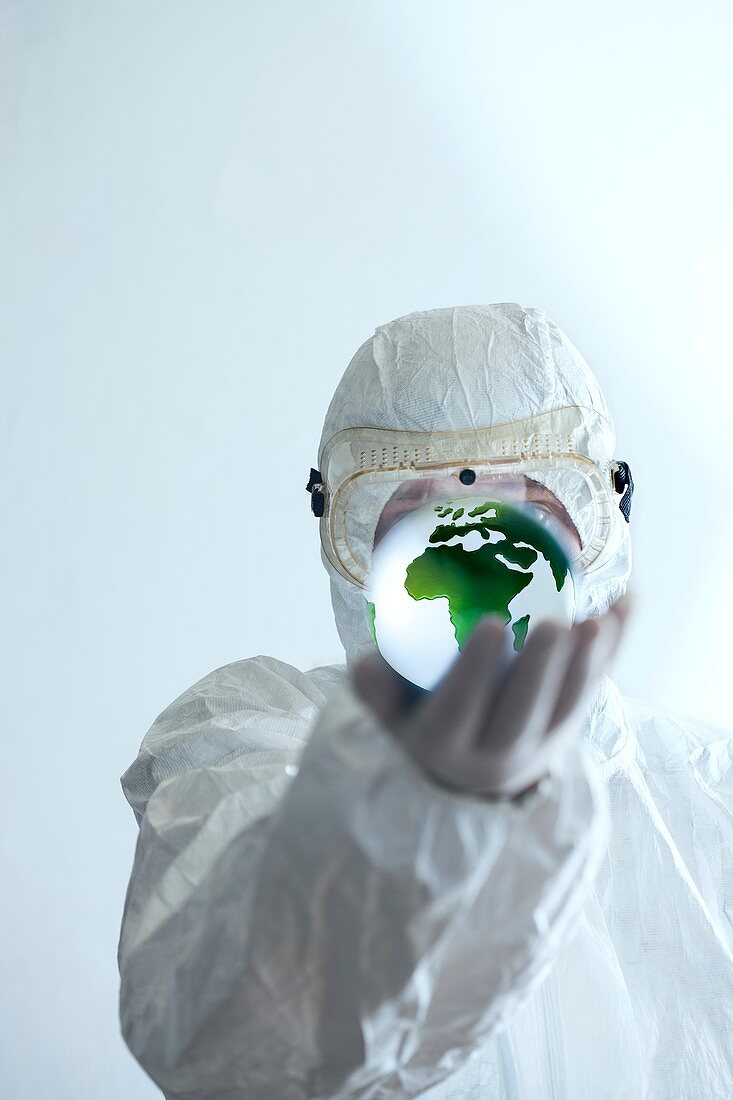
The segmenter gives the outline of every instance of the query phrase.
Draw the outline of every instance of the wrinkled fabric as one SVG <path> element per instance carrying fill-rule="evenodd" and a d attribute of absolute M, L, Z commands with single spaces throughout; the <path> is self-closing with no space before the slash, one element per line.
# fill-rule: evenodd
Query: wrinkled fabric
<path fill-rule="evenodd" d="M 429 1097 L 433 1100 L 673 1100 L 727 1100 L 733 1093 L 733 931 L 733 735 L 624 697 L 609 676 L 602 677 L 577 737 L 553 773 L 521 800 L 496 803 L 438 788 L 413 762 L 351 689 L 346 669 L 363 646 L 356 597 L 330 572 L 335 615 L 348 662 L 303 672 L 268 655 L 235 662 L 205 676 L 165 709 L 147 733 L 122 785 L 140 827 L 120 937 L 121 1027 L 132 1052 L 168 1097 L 184 1100 Z M 358 351 L 334 396 L 323 437 L 370 414 L 422 425 L 444 404 L 450 421 L 521 418 L 529 402 L 605 408 L 599 387 L 577 352 L 544 315 L 512 305 L 413 314 L 383 327 Z M 628 529 L 613 568 L 586 586 L 588 605 L 599 611 L 623 591 L 631 565 Z"/>

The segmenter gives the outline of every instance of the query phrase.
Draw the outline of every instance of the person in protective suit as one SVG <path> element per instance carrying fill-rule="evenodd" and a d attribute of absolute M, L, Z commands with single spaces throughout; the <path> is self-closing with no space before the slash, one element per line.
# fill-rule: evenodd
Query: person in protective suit
<path fill-rule="evenodd" d="M 623 697 L 607 671 L 622 637 L 630 569 L 631 470 L 614 456 L 615 430 L 598 382 L 572 343 L 543 312 L 504 304 L 415 312 L 378 328 L 354 355 L 327 410 L 318 459 L 308 485 L 346 663 L 301 671 L 271 656 L 257 656 L 217 668 L 182 694 L 155 721 L 121 783 L 140 827 L 120 937 L 121 1025 L 128 1047 L 167 1097 L 179 1100 L 264 1100 L 428 1098 L 435 1100 L 729 1100 L 733 1093 L 733 740 L 730 733 Z M 363 609 L 363 582 L 375 542 L 396 518 L 438 489 L 496 482 L 564 525 L 577 546 L 577 615 L 572 629 L 551 621 L 537 626 L 503 678 L 497 675 L 502 629 L 492 617 L 483 619 L 435 692 L 417 695 L 374 649 Z"/>

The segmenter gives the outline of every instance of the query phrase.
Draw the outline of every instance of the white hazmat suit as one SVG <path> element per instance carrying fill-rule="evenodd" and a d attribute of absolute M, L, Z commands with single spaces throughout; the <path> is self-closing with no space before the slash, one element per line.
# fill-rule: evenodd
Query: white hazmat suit
<path fill-rule="evenodd" d="M 265 1100 L 425 1098 L 451 1100 L 731 1100 L 733 1083 L 733 735 L 625 698 L 604 675 L 577 738 L 553 772 L 523 799 L 492 802 L 439 787 L 415 764 L 350 687 L 346 669 L 371 644 L 359 590 L 322 554 L 347 663 L 301 671 L 270 656 L 255 656 L 212 671 L 172 703 L 155 721 L 121 782 L 141 828 L 123 918 L 119 952 L 122 1030 L 132 1052 L 168 1097 L 180 1100 Z M 613 427 L 598 382 L 568 338 L 542 313 L 507 304 L 416 312 L 377 329 L 355 354 L 328 408 L 320 449 L 339 431 L 360 426 L 440 433 L 491 427 L 571 405 L 605 428 L 606 461 L 613 461 Z M 623 593 L 630 571 L 629 523 L 617 507 L 612 522 L 613 554 L 580 585 L 581 614 L 599 615 Z M 560 472 L 547 482 L 573 516 Z"/>

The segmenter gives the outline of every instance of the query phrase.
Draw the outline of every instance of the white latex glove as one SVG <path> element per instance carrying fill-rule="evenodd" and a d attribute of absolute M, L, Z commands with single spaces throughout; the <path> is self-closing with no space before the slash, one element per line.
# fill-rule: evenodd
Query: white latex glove
<path fill-rule="evenodd" d="M 509 662 L 509 636 L 498 615 L 481 620 L 457 659 L 433 693 L 416 688 L 396 672 L 376 651 L 361 658 L 351 672 L 355 690 L 422 768 L 438 783 L 476 796 L 515 798 L 538 783 L 579 732 L 584 707 L 614 658 L 624 632 L 632 602 L 626 594 L 603 615 L 567 627 L 553 620 L 538 624 L 517 656 Z"/>

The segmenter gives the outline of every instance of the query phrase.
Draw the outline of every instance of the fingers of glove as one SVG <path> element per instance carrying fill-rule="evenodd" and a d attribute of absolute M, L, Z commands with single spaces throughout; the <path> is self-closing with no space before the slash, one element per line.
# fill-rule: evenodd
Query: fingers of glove
<path fill-rule="evenodd" d="M 548 736 L 555 728 L 568 720 L 585 697 L 591 683 L 595 683 L 600 666 L 599 656 L 607 652 L 608 644 L 604 637 L 604 628 L 599 619 L 591 618 L 575 625 L 571 632 L 571 655 L 568 663 L 564 681 L 558 695 L 546 732 Z"/>
<path fill-rule="evenodd" d="M 602 616 L 584 621 L 573 627 L 574 649 L 564 684 L 551 719 L 548 733 L 569 720 L 585 703 L 592 692 L 596 689 L 599 678 L 611 663 L 618 649 L 624 630 L 631 603 L 624 598 Z"/>
<path fill-rule="evenodd" d="M 422 752 L 430 755 L 434 752 L 447 753 L 469 743 L 474 739 L 489 702 L 497 688 L 504 662 L 502 655 L 508 642 L 504 625 L 497 616 L 487 616 L 478 623 L 458 657 L 435 689 L 414 712 L 413 720 L 404 735 Z"/>
<path fill-rule="evenodd" d="M 609 667 L 613 662 L 627 629 L 628 622 L 633 612 L 634 604 L 634 598 L 630 593 L 626 593 L 611 607 L 610 612 L 615 618 L 617 625 L 617 633 L 607 659 Z"/>
<path fill-rule="evenodd" d="M 355 689 L 359 695 L 371 708 L 384 725 L 391 729 L 397 725 L 411 697 L 410 686 L 384 659 L 378 652 L 374 651 L 360 658 L 354 666 L 351 676 Z"/>
<path fill-rule="evenodd" d="M 564 679 L 568 662 L 571 655 L 570 631 L 559 624 L 548 620 L 539 624 L 528 638 L 521 652 L 511 665 L 500 687 L 492 708 L 486 717 L 481 739 L 482 745 L 493 750 L 539 740 L 544 733 Z"/>

